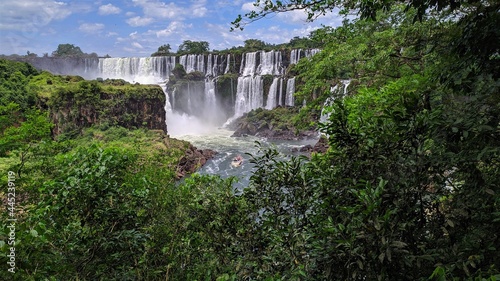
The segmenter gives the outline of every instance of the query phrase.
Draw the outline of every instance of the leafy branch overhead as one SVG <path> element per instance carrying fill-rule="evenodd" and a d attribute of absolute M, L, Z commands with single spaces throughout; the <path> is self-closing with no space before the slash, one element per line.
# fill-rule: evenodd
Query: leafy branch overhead
<path fill-rule="evenodd" d="M 391 1 L 353 0 L 287 0 L 283 1 L 261 0 L 256 0 L 253 4 L 255 9 L 243 15 L 240 14 L 232 23 L 231 30 L 242 29 L 247 25 L 251 23 L 276 13 L 284 13 L 302 9 L 307 15 L 307 21 L 313 21 L 319 17 L 338 10 L 340 14 L 346 15 L 351 14 L 356 14 L 362 19 L 370 19 L 375 20 L 378 14 L 383 11 L 388 11 L 395 5 L 402 4 L 406 6 L 406 10 L 415 9 L 416 13 L 413 20 L 422 20 L 425 15 L 437 11 L 443 11 L 450 13 L 457 11 L 463 12 L 468 7 L 474 7 L 483 4 L 494 5 L 495 1 L 461 0 L 435 0 L 423 1 L 419 0 L 401 1 L 389 0 Z"/>

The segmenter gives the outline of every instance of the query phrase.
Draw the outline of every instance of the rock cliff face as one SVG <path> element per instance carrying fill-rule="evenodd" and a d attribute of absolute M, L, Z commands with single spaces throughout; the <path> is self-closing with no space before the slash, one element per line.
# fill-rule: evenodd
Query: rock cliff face
<path fill-rule="evenodd" d="M 145 128 L 157 130 L 167 131 L 165 120 L 165 96 L 161 88 L 156 85 L 137 85 L 105 86 L 98 82 L 94 81 L 90 82 L 84 81 L 79 83 L 78 87 L 60 89 L 47 101 L 50 112 L 50 117 L 55 125 L 53 129 L 53 134 L 58 135 L 65 133 L 73 134 L 78 133 L 84 128 L 95 125 L 102 126 L 120 126 L 131 129 L 136 128 Z"/>

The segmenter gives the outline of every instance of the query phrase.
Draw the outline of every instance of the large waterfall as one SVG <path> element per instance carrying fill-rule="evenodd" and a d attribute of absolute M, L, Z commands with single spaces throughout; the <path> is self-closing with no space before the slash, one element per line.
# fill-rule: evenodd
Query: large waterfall
<path fill-rule="evenodd" d="M 268 109 L 284 105 L 291 106 L 295 104 L 295 78 L 287 74 L 287 67 L 293 64 L 297 64 L 299 60 L 305 57 L 310 57 L 320 50 L 314 49 L 307 50 L 297 49 L 289 51 L 278 50 L 266 51 L 258 51 L 241 54 L 192 54 L 176 56 L 111 58 L 71 59 L 59 60 L 55 59 L 37 60 L 35 66 L 58 74 L 79 75 L 87 79 L 103 78 L 122 79 L 132 83 L 151 84 L 160 84 L 166 93 L 167 101 L 167 120 L 172 121 L 173 116 L 189 120 L 191 128 L 195 119 L 201 122 L 200 126 L 209 124 L 213 126 L 220 126 L 228 119 L 234 119 L 253 109 L 262 107 Z M 187 74 L 185 78 L 181 78 L 175 83 L 167 83 L 174 72 L 176 65 L 181 65 Z M 168 124 L 169 132 L 177 125 Z"/>

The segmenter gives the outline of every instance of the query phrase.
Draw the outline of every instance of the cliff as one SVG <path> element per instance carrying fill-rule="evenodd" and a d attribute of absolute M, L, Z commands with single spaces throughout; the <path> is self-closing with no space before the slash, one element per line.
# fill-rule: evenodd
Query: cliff
<path fill-rule="evenodd" d="M 120 126 L 131 129 L 142 128 L 167 131 L 165 120 L 165 96 L 160 86 L 156 85 L 149 85 L 129 84 L 123 81 L 117 83 L 115 79 L 105 81 L 81 81 L 67 85 L 56 87 L 46 100 L 46 105 L 49 109 L 50 117 L 55 125 L 53 129 L 53 135 L 80 133 L 84 128 L 96 125 L 104 127 L 115 126 Z"/>

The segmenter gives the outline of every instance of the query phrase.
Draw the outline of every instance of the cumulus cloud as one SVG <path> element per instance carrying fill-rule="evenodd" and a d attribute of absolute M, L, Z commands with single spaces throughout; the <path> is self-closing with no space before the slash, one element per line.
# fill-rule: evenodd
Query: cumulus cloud
<path fill-rule="evenodd" d="M 79 26 L 79 30 L 86 33 L 91 34 L 97 33 L 104 29 L 104 24 L 98 23 L 84 23 Z"/>
<path fill-rule="evenodd" d="M 64 19 L 73 13 L 72 8 L 65 3 L 48 0 L 30 1 L 8 0 L 2 0 L 2 7 L 0 10 L 0 30 L 12 30 L 31 31 L 47 25 L 52 21 Z"/>
<path fill-rule="evenodd" d="M 137 17 L 130 18 L 127 20 L 126 21 L 129 25 L 133 27 L 144 26 L 151 24 L 153 21 L 154 23 L 154 19 L 149 17 L 145 17 L 135 16 Z"/>
<path fill-rule="evenodd" d="M 173 21 L 164 29 L 156 31 L 155 33 L 157 37 L 167 37 L 173 34 L 178 33 L 182 33 L 185 29 L 186 28 L 192 26 L 190 25 L 185 25 L 184 23 L 177 21 Z"/>
<path fill-rule="evenodd" d="M 121 9 L 115 6 L 110 3 L 110 4 L 100 6 L 98 10 L 98 12 L 101 16 L 102 15 L 119 14 L 121 11 Z"/>

